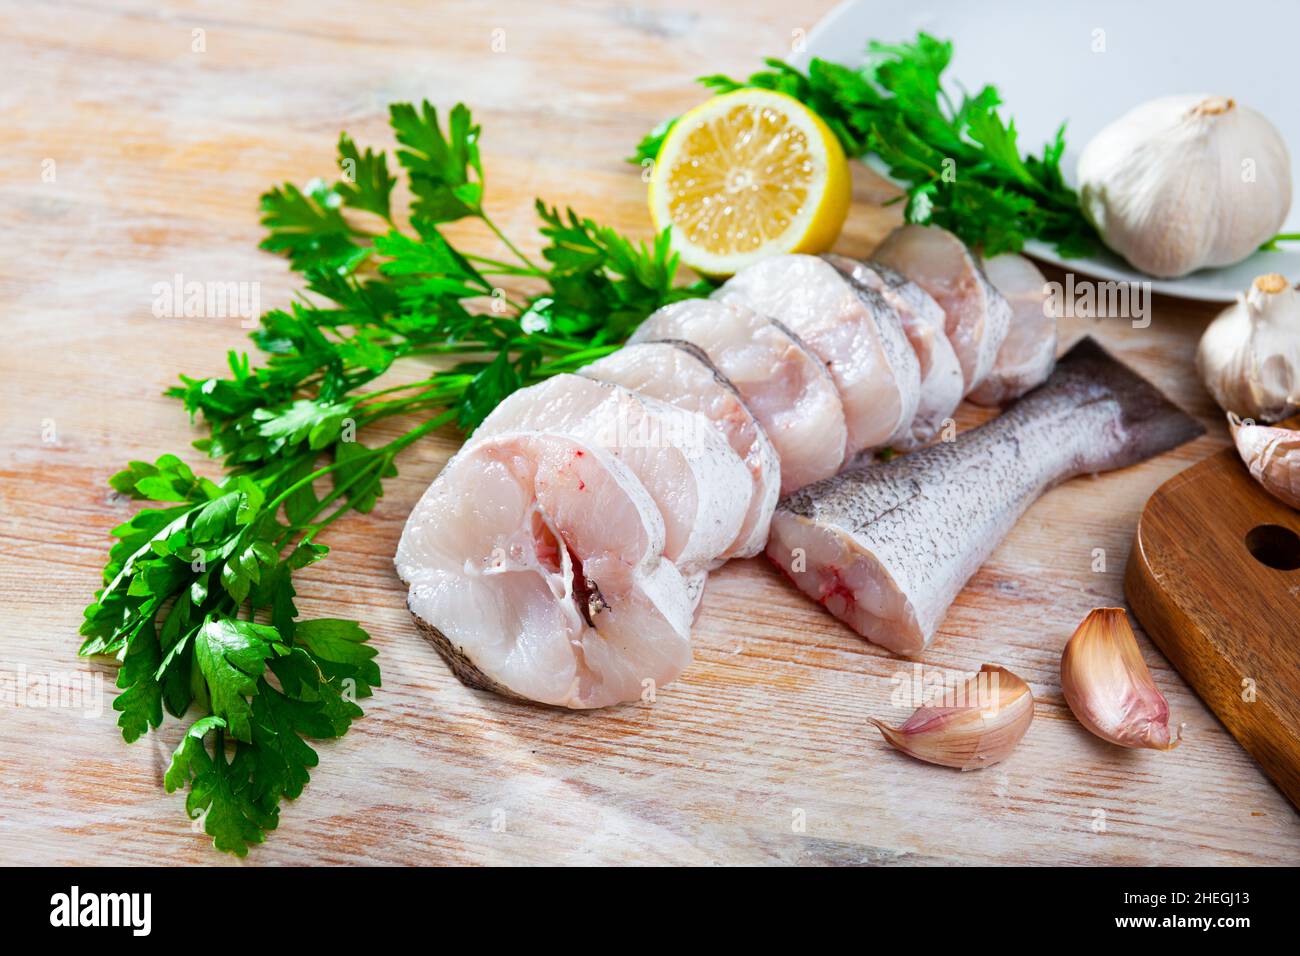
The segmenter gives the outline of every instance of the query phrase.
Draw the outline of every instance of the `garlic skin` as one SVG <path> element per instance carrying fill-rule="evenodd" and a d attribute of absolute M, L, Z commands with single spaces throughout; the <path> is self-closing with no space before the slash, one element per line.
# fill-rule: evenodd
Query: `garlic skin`
<path fill-rule="evenodd" d="M 1247 293 L 1210 323 L 1200 341 L 1196 365 L 1209 391 L 1224 410 L 1255 421 L 1274 422 L 1300 409 L 1300 296 L 1284 277 L 1275 273 L 1256 277 Z"/>
<path fill-rule="evenodd" d="M 1244 422 L 1234 414 L 1229 413 L 1229 424 L 1238 453 L 1254 479 L 1277 499 L 1300 511 L 1300 431 L 1257 425 L 1248 421 Z"/>
<path fill-rule="evenodd" d="M 1292 191 L 1289 152 L 1279 133 L 1264 116 L 1223 96 L 1181 95 L 1158 98 L 1141 104 L 1100 131 L 1086 146 L 1077 167 L 1081 209 L 1109 247 L 1138 269 L 1158 278 L 1178 277 L 1204 267 L 1226 266 L 1242 260 L 1277 233 L 1289 212 Z"/>
<path fill-rule="evenodd" d="M 1023 737 L 1034 715 L 1034 700 L 1028 686 L 1021 678 L 1001 667 L 985 663 L 977 675 L 969 679 L 956 696 L 955 702 L 964 706 L 921 706 L 901 726 L 894 728 L 876 719 L 871 720 L 889 743 L 900 751 L 923 761 L 965 771 L 991 766 L 1006 758 Z"/>
<path fill-rule="evenodd" d="M 1090 612 L 1067 643 L 1061 660 L 1061 686 L 1068 705 L 1081 724 L 1096 736 L 1125 748 L 1174 749 L 1181 741 L 1181 726 L 1177 740 L 1170 739 L 1168 703 L 1156 686 L 1138 648 L 1135 636 L 1123 608 L 1097 608 Z"/>

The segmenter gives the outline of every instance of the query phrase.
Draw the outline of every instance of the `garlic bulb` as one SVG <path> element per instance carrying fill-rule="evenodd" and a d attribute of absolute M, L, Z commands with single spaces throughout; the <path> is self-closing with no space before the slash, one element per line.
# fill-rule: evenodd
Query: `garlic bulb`
<path fill-rule="evenodd" d="M 1034 715 L 1034 699 L 1028 686 L 1021 678 L 1001 667 L 985 663 L 979 673 L 962 685 L 949 691 L 951 699 L 921 706 L 897 729 L 877 720 L 872 721 L 891 745 L 902 752 L 927 762 L 969 771 L 990 766 L 1006 758 L 1025 734 Z"/>
<path fill-rule="evenodd" d="M 1291 200 L 1290 157 L 1280 134 L 1262 115 L 1225 97 L 1181 94 L 1145 102 L 1100 131 L 1086 147 L 1077 166 L 1082 212 L 1095 225 L 1106 244 L 1143 272 L 1159 277 L 1179 277 L 1199 268 L 1228 265 L 1244 259 L 1277 233 L 1289 211 Z"/>
<path fill-rule="evenodd" d="M 1233 413 L 1229 413 L 1230 426 L 1237 450 L 1252 476 L 1274 497 L 1294 508 L 1300 509 L 1300 431 L 1257 425 L 1249 421 L 1244 422 Z"/>
<path fill-rule="evenodd" d="M 1198 350 L 1197 365 L 1205 384 L 1221 408 L 1245 418 L 1270 423 L 1294 413 L 1300 406 L 1300 296 L 1278 273 L 1256 277 L 1248 293 L 1214 319 L 1203 334 Z"/>
<path fill-rule="evenodd" d="M 1066 645 L 1061 662 L 1061 685 L 1064 696 L 1071 710 L 1082 725 L 1098 737 L 1126 748 L 1174 749 L 1181 741 L 1181 727 L 1177 739 L 1171 741 L 1168 724 L 1169 710 L 1167 701 L 1156 686 L 1142 657 L 1123 608 L 1097 608 L 1089 613 Z"/>

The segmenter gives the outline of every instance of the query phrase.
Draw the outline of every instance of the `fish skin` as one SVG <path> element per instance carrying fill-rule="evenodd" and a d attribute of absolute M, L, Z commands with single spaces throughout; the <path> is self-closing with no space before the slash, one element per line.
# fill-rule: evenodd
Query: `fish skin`
<path fill-rule="evenodd" d="M 898 270 L 924 289 L 943 309 L 946 315 L 945 332 L 960 362 L 964 379 L 964 394 L 968 395 L 981 384 L 993 368 L 1011 324 L 1011 307 L 987 278 L 975 256 L 958 237 L 941 227 L 907 224 L 892 231 L 873 254 L 873 260 Z"/>
<path fill-rule="evenodd" d="M 576 371 L 579 375 L 614 384 L 701 415 L 711 421 L 750 470 L 754 489 L 740 532 L 720 558 L 750 557 L 761 553 L 767 542 L 770 520 L 780 492 L 780 460 L 773 445 L 733 384 L 710 360 L 704 350 L 682 339 L 631 344 Z"/>
<path fill-rule="evenodd" d="M 830 372 L 797 335 L 777 319 L 762 316 L 741 304 L 710 299 L 691 299 L 666 305 L 647 317 L 629 339 L 629 343 L 684 339 L 699 347 L 732 383 L 760 424 L 780 457 L 781 491 L 786 492 L 837 473 L 845 461 L 847 430 L 842 402 Z"/>
<path fill-rule="evenodd" d="M 597 444 L 625 463 L 654 499 L 667 524 L 667 540 L 663 553 L 687 574 L 716 565 L 742 527 L 752 493 L 752 482 L 747 467 L 721 434 L 701 415 L 672 406 L 613 384 L 573 374 L 559 374 L 511 394 L 502 400 L 471 436 L 470 443 L 506 431 L 533 431 L 569 435 Z"/>
<path fill-rule="evenodd" d="M 897 451 L 910 451 L 932 440 L 952 418 L 963 397 L 964 379 L 959 360 L 946 336 L 944 311 L 924 289 L 893 268 L 874 261 L 861 261 L 834 254 L 822 256 L 857 285 L 878 292 L 899 316 L 905 336 L 918 359 L 920 374 L 920 393 L 915 414 L 908 426 L 890 440 L 890 447 Z"/>
<path fill-rule="evenodd" d="M 710 296 L 716 300 L 741 303 L 788 326 L 826 366 L 839 390 L 848 429 L 846 451 L 850 458 L 864 451 L 885 446 L 909 429 L 919 400 L 921 380 L 919 362 L 904 333 L 901 318 L 879 293 L 855 284 L 821 257 L 801 253 L 770 256 L 739 271 Z"/>
<path fill-rule="evenodd" d="M 803 590 L 864 636 L 902 655 L 914 655 L 928 646 L 954 598 L 1031 503 L 1051 487 L 1075 476 L 1123 468 L 1202 435 L 1203 427 L 1172 404 L 1157 389 L 1103 350 L 1092 338 L 1084 338 L 1061 359 L 1049 380 L 985 425 L 890 462 L 857 468 L 800 490 L 779 502 L 767 554 Z"/>
<path fill-rule="evenodd" d="M 1011 325 L 990 374 L 968 397 L 974 403 L 987 406 L 1001 406 L 1021 396 L 1047 379 L 1054 365 L 1057 346 L 1057 316 L 1050 314 L 1046 278 L 1032 261 L 1018 254 L 1008 253 L 982 261 L 982 265 L 987 278 L 1008 302 L 1012 311 Z"/>

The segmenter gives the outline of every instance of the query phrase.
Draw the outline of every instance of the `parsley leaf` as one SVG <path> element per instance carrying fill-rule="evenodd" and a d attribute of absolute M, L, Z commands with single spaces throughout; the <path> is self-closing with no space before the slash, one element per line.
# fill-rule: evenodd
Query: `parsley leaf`
<path fill-rule="evenodd" d="M 390 120 L 398 142 L 407 148 L 398 151 L 399 162 L 408 172 L 411 189 L 416 198 L 411 215 L 436 223 L 452 221 L 480 213 L 483 190 L 481 166 L 477 142 L 481 129 L 472 123 L 469 110 L 461 103 L 452 109 L 446 135 L 439 126 L 437 110 L 425 100 L 418 112 L 411 104 L 398 103 L 390 106 Z"/>
<path fill-rule="evenodd" d="M 291 184 L 275 188 L 262 196 L 262 223 L 270 232 L 260 245 L 263 250 L 287 253 L 295 269 L 301 270 L 309 267 L 350 268 L 364 255 L 364 251 L 353 239 L 354 233 L 338 208 L 343 200 L 339 193 L 317 182 L 308 186 L 306 193 Z"/>
<path fill-rule="evenodd" d="M 377 153 L 369 148 L 361 152 L 346 133 L 341 133 L 338 144 L 338 162 L 344 178 L 334 189 L 348 207 L 371 212 L 387 220 L 391 218 L 391 195 L 395 182 L 389 171 L 385 155 L 381 152 Z"/>
<path fill-rule="evenodd" d="M 225 720 L 230 736 L 247 742 L 251 740 L 251 707 L 247 698 L 257 693 L 258 681 L 265 669 L 267 658 L 286 651 L 275 628 L 244 621 L 218 618 L 207 622 L 196 634 L 196 660 L 210 690 L 213 713 Z"/>

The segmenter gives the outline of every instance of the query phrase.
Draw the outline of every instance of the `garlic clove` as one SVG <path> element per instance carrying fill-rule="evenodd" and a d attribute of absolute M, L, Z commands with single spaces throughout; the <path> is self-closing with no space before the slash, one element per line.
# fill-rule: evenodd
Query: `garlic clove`
<path fill-rule="evenodd" d="M 1168 703 L 1156 686 L 1142 657 L 1133 632 L 1123 608 L 1097 608 L 1090 612 L 1067 643 L 1061 660 L 1061 686 L 1068 705 L 1081 724 L 1098 737 L 1126 748 L 1174 749 L 1181 741 L 1181 725 L 1177 739 L 1170 740 Z"/>
<path fill-rule="evenodd" d="M 963 770 L 972 770 L 993 765 L 1006 758 L 1025 734 L 1034 715 L 1034 701 L 1028 685 L 1019 677 L 1002 667 L 985 663 L 977 675 L 947 693 L 944 698 L 954 706 L 921 706 L 901 726 L 894 728 L 879 720 L 871 719 L 888 742 L 897 749 L 922 761 Z"/>
<path fill-rule="evenodd" d="M 1300 410 L 1300 294 L 1279 274 L 1257 276 L 1247 293 L 1217 316 L 1208 326 L 1198 346 L 1197 367 L 1208 389 L 1222 409 L 1256 421 L 1273 422 Z"/>
<path fill-rule="evenodd" d="M 1237 450 L 1252 477 L 1272 495 L 1289 506 L 1300 510 L 1300 431 L 1259 425 L 1248 420 L 1243 421 L 1231 411 L 1228 415 L 1230 427 Z"/>

